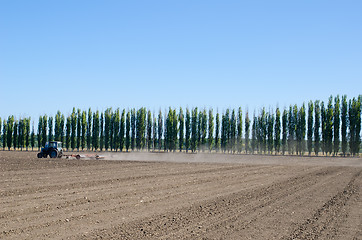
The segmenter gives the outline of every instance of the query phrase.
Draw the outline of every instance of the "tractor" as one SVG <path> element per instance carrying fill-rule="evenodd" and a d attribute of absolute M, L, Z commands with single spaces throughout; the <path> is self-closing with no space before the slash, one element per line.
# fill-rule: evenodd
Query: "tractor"
<path fill-rule="evenodd" d="M 56 141 L 51 141 L 46 143 L 44 148 L 41 149 L 41 153 L 40 151 L 37 155 L 38 158 L 47 158 L 48 154 L 50 157 L 51 158 L 61 158 L 63 154 L 62 146 L 62 142 Z"/>

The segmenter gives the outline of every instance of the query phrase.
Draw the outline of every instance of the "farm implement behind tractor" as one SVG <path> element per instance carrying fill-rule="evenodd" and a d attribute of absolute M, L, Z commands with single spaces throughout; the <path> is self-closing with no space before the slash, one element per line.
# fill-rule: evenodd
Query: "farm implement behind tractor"
<path fill-rule="evenodd" d="M 60 158 L 64 157 L 67 159 L 72 158 L 79 159 L 84 158 L 97 159 L 104 159 L 104 157 L 97 154 L 63 154 L 62 146 L 62 142 L 56 141 L 52 141 L 50 142 L 45 144 L 45 147 L 40 150 L 42 151 L 37 154 L 38 159 L 39 158 L 47 158 L 48 156 L 51 158 Z"/>

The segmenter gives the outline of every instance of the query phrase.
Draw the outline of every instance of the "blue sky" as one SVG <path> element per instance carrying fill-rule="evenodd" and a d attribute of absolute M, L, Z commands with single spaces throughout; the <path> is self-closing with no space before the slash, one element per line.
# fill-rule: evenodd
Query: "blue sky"
<path fill-rule="evenodd" d="M 80 1 L 34 1 L 0 0 L 0 97 L 1 107 L 0 118 L 13 114 L 17 117 L 30 116 L 36 119 L 43 114 L 54 115 L 58 109 L 67 114 L 74 108 L 104 110 L 108 107 L 118 108 L 145 107 L 156 111 L 169 107 L 212 107 L 221 111 L 227 108 L 242 106 L 244 110 L 254 111 L 264 107 L 268 108 L 283 107 L 318 99 L 326 101 L 330 95 L 345 94 L 349 97 L 355 97 L 362 93 L 362 1 L 209 1 Z"/>

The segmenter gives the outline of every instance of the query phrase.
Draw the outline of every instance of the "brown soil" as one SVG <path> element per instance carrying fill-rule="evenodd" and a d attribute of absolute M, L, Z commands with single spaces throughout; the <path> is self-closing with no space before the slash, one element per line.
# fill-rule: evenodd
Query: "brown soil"
<path fill-rule="evenodd" d="M 0 239 L 362 239 L 362 158 L 346 158 L 263 156 L 208 154 L 115 153 L 104 153 L 105 160 L 37 159 L 35 152 L 16 152 L 0 151 Z"/>

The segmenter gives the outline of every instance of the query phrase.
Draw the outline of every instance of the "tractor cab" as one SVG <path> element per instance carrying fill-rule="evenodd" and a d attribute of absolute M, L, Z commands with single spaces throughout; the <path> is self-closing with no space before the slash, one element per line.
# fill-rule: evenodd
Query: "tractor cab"
<path fill-rule="evenodd" d="M 59 158 L 63 155 L 62 146 L 62 142 L 55 141 L 51 141 L 46 143 L 44 147 L 45 148 L 42 148 L 40 153 L 37 154 L 38 158 L 47 158 L 48 154 L 51 158 Z"/>

